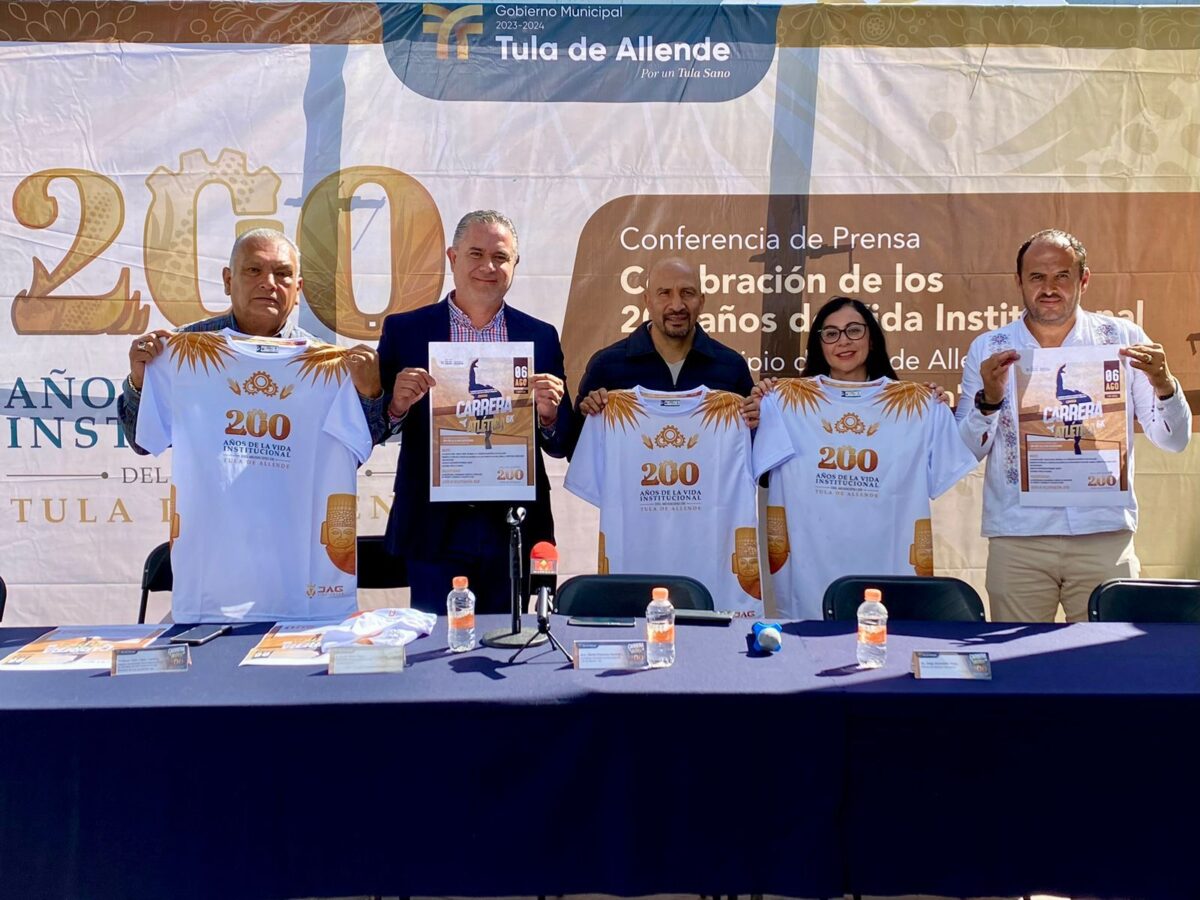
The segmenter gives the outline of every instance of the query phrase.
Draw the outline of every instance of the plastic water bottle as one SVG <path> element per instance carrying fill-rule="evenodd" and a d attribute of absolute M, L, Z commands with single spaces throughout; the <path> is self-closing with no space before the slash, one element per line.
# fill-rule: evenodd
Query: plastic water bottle
<path fill-rule="evenodd" d="M 864 600 L 857 610 L 858 629 L 857 634 L 857 660 L 860 668 L 878 668 L 885 664 L 887 653 L 887 623 L 888 613 L 881 601 L 881 593 L 879 589 L 869 588 L 864 591 Z"/>
<path fill-rule="evenodd" d="M 453 579 L 453 588 L 447 597 L 448 635 L 448 644 L 450 652 L 462 652 L 470 650 L 475 647 L 475 596 L 468 588 L 468 579 L 463 576 L 458 576 Z"/>
<path fill-rule="evenodd" d="M 667 587 L 654 587 L 652 591 L 652 600 L 648 606 L 646 614 L 647 624 L 647 662 L 650 667 L 667 667 L 672 665 L 675 660 L 675 610 L 670 602 Z"/>

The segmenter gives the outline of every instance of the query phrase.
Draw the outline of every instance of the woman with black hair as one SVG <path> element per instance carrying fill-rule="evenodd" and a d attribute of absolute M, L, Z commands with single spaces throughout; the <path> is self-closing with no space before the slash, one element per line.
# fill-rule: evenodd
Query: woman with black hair
<path fill-rule="evenodd" d="M 898 376 L 890 362 L 885 336 L 876 318 L 867 306 L 857 299 L 843 296 L 834 296 L 818 311 L 808 335 L 805 364 L 801 377 L 825 375 L 840 381 L 867 381 L 882 377 L 898 380 Z"/>
<path fill-rule="evenodd" d="M 760 399 L 760 422 L 753 449 L 755 476 L 769 473 L 767 525 L 769 559 L 779 616 L 801 619 L 821 618 L 823 593 L 830 582 L 843 575 L 933 575 L 930 502 L 976 466 L 975 457 L 963 442 L 939 386 L 900 381 L 889 359 L 885 336 L 871 310 L 859 300 L 838 295 L 821 307 L 810 328 L 803 377 L 761 381 L 753 394 Z"/>

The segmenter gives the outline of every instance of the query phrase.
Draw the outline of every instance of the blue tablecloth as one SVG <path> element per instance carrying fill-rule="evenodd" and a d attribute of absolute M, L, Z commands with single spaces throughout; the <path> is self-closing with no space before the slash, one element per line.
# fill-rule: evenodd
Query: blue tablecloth
<path fill-rule="evenodd" d="M 1189 626 L 1036 626 L 892 624 L 888 666 L 868 673 L 854 669 L 854 638 L 846 624 L 791 623 L 780 654 L 762 659 L 749 653 L 748 627 L 679 626 L 677 663 L 672 669 L 625 673 L 574 671 L 543 646 L 510 667 L 499 650 L 447 654 L 444 618 L 433 635 L 409 646 L 410 669 L 397 676 L 328 676 L 313 668 L 237 667 L 263 628 L 248 627 L 194 650 L 190 673 L 113 678 L 104 673 L 0 673 L 0 896 L 274 897 L 368 893 L 451 895 L 690 892 L 832 896 L 846 889 L 874 893 L 1063 893 L 1200 896 L 1200 882 L 1188 862 L 1200 789 L 1188 773 L 1190 727 L 1200 719 L 1200 628 Z M 990 652 L 996 677 L 989 683 L 915 681 L 907 672 L 911 650 L 973 648 Z M 636 636 L 641 632 L 574 628 L 556 618 L 553 629 L 562 639 Z M 0 656 L 33 639 L 42 629 L 0 629 Z"/>

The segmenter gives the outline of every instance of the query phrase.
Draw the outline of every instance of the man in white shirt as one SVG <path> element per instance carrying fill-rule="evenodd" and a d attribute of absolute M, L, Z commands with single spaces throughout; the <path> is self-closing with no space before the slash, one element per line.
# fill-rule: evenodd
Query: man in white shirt
<path fill-rule="evenodd" d="M 251 336 L 291 339 L 315 339 L 295 322 L 302 285 L 299 250 L 286 235 L 273 229 L 258 228 L 243 233 L 234 242 L 228 266 L 222 272 L 225 294 L 230 297 L 231 308 L 227 313 L 180 327 L 179 332 L 215 332 L 226 328 Z M 126 440 L 135 452 L 146 453 L 135 438 L 145 366 L 163 352 L 171 332 L 165 329 L 157 329 L 137 337 L 131 344 L 128 357 L 130 368 L 118 400 L 119 423 Z M 376 350 L 368 345 L 359 344 L 349 349 L 346 359 L 359 400 L 375 441 L 380 443 L 389 433 Z"/>
<path fill-rule="evenodd" d="M 1061 603 L 1068 621 L 1086 621 L 1089 593 L 1106 579 L 1137 577 L 1141 568 L 1132 546 L 1138 509 L 1131 490 L 1128 506 L 1020 506 L 1020 480 L 1017 459 L 1019 435 L 1009 384 L 1012 366 L 1022 352 L 1043 348 L 1120 345 L 1119 354 L 1126 361 L 1131 407 L 1149 439 L 1159 448 L 1181 452 L 1190 439 L 1191 415 L 1181 388 L 1169 370 L 1164 349 L 1132 321 L 1085 311 L 1079 304 L 1090 278 L 1085 249 L 1076 236 L 1051 228 L 1031 236 L 1018 251 L 1016 279 L 1026 310 L 1019 320 L 974 339 L 964 364 L 961 398 L 957 411 L 961 436 L 979 459 L 987 458 L 982 533 L 990 540 L 986 584 L 993 621 L 1052 622 Z M 1132 421 L 1129 423 L 1128 471 L 1131 487 L 1133 472 Z"/>

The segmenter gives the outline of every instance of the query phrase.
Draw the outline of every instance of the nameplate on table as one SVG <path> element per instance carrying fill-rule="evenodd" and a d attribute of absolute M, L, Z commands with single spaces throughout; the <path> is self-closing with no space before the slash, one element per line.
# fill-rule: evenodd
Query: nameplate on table
<path fill-rule="evenodd" d="M 383 674 L 402 672 L 405 667 L 405 649 L 403 645 L 349 645 L 333 647 L 329 652 L 328 675 L 358 674 Z"/>
<path fill-rule="evenodd" d="M 992 676 L 990 658 L 986 652 L 953 651 L 914 651 L 912 659 L 912 672 L 917 679 L 948 679 L 991 680 Z"/>
<path fill-rule="evenodd" d="M 647 663 L 647 646 L 644 640 L 631 641 L 619 640 L 575 640 L 572 657 L 575 669 L 630 670 L 646 668 Z"/>
<path fill-rule="evenodd" d="M 112 651 L 111 676 L 134 675 L 173 672 L 187 672 L 190 666 L 190 647 L 184 643 L 160 647 L 116 649 Z"/>

